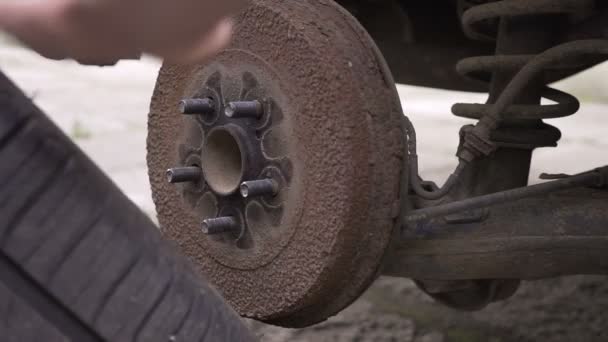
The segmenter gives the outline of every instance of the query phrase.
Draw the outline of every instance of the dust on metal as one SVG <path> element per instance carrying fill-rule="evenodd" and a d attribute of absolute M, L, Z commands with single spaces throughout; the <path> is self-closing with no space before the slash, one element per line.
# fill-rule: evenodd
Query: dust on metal
<path fill-rule="evenodd" d="M 255 100 L 253 101 L 239 101 L 231 102 L 226 106 L 225 111 L 225 115 L 230 118 L 260 118 L 263 113 L 263 106 L 259 101 Z"/>
<path fill-rule="evenodd" d="M 215 105 L 213 100 L 209 98 L 205 98 L 201 99 L 185 99 L 179 102 L 178 106 L 180 113 L 188 115 L 197 114 L 209 114 L 215 111 Z"/>
<path fill-rule="evenodd" d="M 202 171 L 199 167 L 195 166 L 190 166 L 188 167 L 177 167 L 169 169 L 166 172 L 167 181 L 172 184 L 177 183 L 192 182 L 196 182 L 200 180 Z"/>
<path fill-rule="evenodd" d="M 237 220 L 232 217 L 227 216 L 223 217 L 212 218 L 206 219 L 202 222 L 201 229 L 204 234 L 211 235 L 219 234 L 224 233 L 231 232 L 235 231 L 239 229 L 239 224 Z"/>
<path fill-rule="evenodd" d="M 245 198 L 259 196 L 272 196 L 276 195 L 279 189 L 279 185 L 275 180 L 271 179 L 262 179 L 256 180 L 243 182 L 240 186 L 240 191 L 241 195 Z"/>

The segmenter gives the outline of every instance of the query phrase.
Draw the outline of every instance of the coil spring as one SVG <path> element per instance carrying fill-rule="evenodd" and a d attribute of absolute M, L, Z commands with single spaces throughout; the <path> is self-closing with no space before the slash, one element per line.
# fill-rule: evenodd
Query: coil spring
<path fill-rule="evenodd" d="M 470 4 L 470 8 L 464 10 L 462 16 L 462 22 L 465 33 L 469 38 L 484 41 L 495 41 L 498 18 L 534 15 L 559 14 L 569 14 L 578 13 L 583 6 L 592 6 L 592 1 L 570 0 L 539 0 L 535 1 L 519 0 L 502 0 L 483 4 L 478 1 Z M 556 103 L 545 105 L 529 105 L 511 104 L 501 113 L 502 117 L 519 120 L 536 120 L 565 117 L 576 113 L 580 106 L 579 102 L 574 96 L 548 86 L 544 86 L 541 92 L 541 96 Z M 492 72 L 506 72 L 515 74 L 530 62 L 536 55 L 494 55 L 492 56 L 479 56 L 463 59 L 457 65 L 457 70 L 461 75 L 479 81 L 490 82 Z M 547 146 L 555 146 L 561 135 L 558 129 L 552 126 L 540 123 L 536 128 L 526 130 L 512 131 L 497 128 L 491 132 L 491 139 L 495 146 L 533 148 Z M 456 103 L 452 108 L 453 115 L 475 119 L 481 119 L 491 113 L 493 104 Z M 550 67 L 554 72 L 566 70 L 581 70 L 585 65 L 559 63 Z"/>
<path fill-rule="evenodd" d="M 468 163 L 481 156 L 488 155 L 498 147 L 506 147 L 530 149 L 546 146 L 555 146 L 561 135 L 558 129 L 542 122 L 542 119 L 565 117 L 576 113 L 580 106 L 579 101 L 573 96 L 545 85 L 541 92 L 541 96 L 557 103 L 548 105 L 527 105 L 513 104 L 518 95 L 525 90 L 529 83 L 547 70 L 566 71 L 579 71 L 606 59 L 608 55 L 608 39 L 602 38 L 566 42 L 535 55 L 506 55 L 473 57 L 461 60 L 456 69 L 464 76 L 483 81 L 490 81 L 492 72 L 508 72 L 515 75 L 493 103 L 481 104 L 459 103 L 452 106 L 452 111 L 455 115 L 479 120 L 475 126 L 464 126 L 462 133 L 464 142 L 458 152 L 459 164 L 441 188 L 426 190 L 419 175 L 416 148 L 416 136 L 414 128 L 409 120 L 405 120 L 404 131 L 409 137 L 408 150 L 411 187 L 419 197 L 429 200 L 435 200 L 443 197 L 453 188 Z M 496 35 L 491 32 L 499 26 L 490 21 L 504 17 L 510 17 L 549 14 L 565 14 L 576 13 L 582 9 L 593 9 L 594 4 L 593 0 L 537 0 L 533 2 L 525 0 L 504 0 L 483 4 L 478 4 L 489 0 L 477 0 L 475 5 L 463 12 L 463 26 L 466 34 L 473 39 L 494 41 Z M 522 120 L 540 121 L 536 124 L 525 127 L 502 127 L 498 124 L 503 118 Z"/>

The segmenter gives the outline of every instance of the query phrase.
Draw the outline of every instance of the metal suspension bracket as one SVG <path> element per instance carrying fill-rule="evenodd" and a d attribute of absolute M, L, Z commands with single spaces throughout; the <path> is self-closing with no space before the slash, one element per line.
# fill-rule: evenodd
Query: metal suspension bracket
<path fill-rule="evenodd" d="M 608 251 L 608 234 L 604 229 L 608 224 L 605 205 L 608 194 L 605 190 L 607 167 L 537 185 L 527 186 L 532 151 L 539 147 L 556 146 L 561 134 L 557 128 L 543 123 L 541 119 L 564 117 L 575 113 L 580 105 L 576 97 L 545 85 L 564 71 L 581 70 L 594 64 L 608 56 L 608 41 L 599 39 L 564 42 L 557 29 L 568 25 L 567 17 L 595 6 L 592 1 L 554 0 L 534 1 L 505 0 L 489 2 L 479 1 L 463 7 L 462 21 L 465 32 L 472 39 L 496 41 L 496 55 L 465 58 L 456 67 L 463 76 L 489 83 L 489 98 L 486 104 L 455 104 L 452 109 L 455 115 L 480 120 L 476 125 L 463 127 L 458 151 L 459 165 L 443 187 L 431 190 L 424 188 L 417 166 L 416 137 L 413 125 L 406 119 L 405 130 L 409 140 L 408 148 L 410 185 L 417 208 L 404 215 L 401 241 L 388 259 L 385 274 L 415 278 L 422 289 L 446 304 L 462 309 L 478 309 L 493 301 L 507 298 L 515 292 L 519 280 L 578 273 L 608 273 L 608 260 Z M 552 100 L 556 104 L 540 105 L 541 98 Z"/>
<path fill-rule="evenodd" d="M 470 198 L 463 200 L 438 205 L 411 211 L 404 218 L 404 230 L 410 229 L 410 225 L 423 221 L 439 217 L 468 212 L 472 210 L 484 209 L 498 204 L 507 203 L 531 197 L 542 195 L 547 195 L 558 191 L 580 187 L 587 187 L 604 188 L 608 185 L 606 182 L 608 175 L 608 165 L 591 171 L 572 176 L 560 177 L 560 179 L 545 183 L 513 189 L 495 193 Z"/>

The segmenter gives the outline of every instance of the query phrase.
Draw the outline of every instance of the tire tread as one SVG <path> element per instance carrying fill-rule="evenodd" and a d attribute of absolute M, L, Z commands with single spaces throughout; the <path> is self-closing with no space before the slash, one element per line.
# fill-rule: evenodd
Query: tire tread
<path fill-rule="evenodd" d="M 208 284 L 196 274 L 191 264 L 163 239 L 154 224 L 39 110 L 0 72 L 0 216 L 0 296 L 0 310 L 15 310 L 29 314 L 39 330 L 33 336 L 21 328 L 23 324 L 6 324 L 4 334 L 9 341 L 45 340 L 102 341 L 250 341 L 252 336 L 238 316 Z"/>

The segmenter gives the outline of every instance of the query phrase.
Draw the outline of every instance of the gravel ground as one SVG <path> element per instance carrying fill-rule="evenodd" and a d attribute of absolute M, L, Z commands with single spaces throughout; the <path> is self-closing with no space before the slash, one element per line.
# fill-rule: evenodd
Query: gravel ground
<path fill-rule="evenodd" d="M 358 301 L 339 315 L 319 325 L 304 330 L 288 330 L 248 321 L 264 341 L 407 341 L 424 342 L 455 341 L 608 341 L 608 280 L 604 277 L 586 277 L 580 276 L 524 283 L 517 295 L 510 300 L 492 305 L 483 311 L 472 313 L 456 312 L 438 305 L 420 292 L 409 280 L 382 278 Z M 32 97 L 51 117 L 144 211 L 154 216 L 145 163 L 146 113 L 159 62 L 152 59 L 122 62 L 114 67 L 84 67 L 72 62 L 47 61 L 13 44 L 0 44 L 0 67 Z M 608 93 L 604 75 L 608 75 L 608 67 L 604 65 L 595 70 L 558 85 L 561 89 L 569 89 L 587 101 L 578 115 L 553 122 L 563 130 L 564 136 L 558 149 L 547 149 L 536 151 L 531 174 L 532 183 L 541 172 L 578 172 L 607 163 L 605 150 L 608 145 L 608 135 L 601 132 L 608 122 L 607 105 L 602 104 Z M 458 129 L 466 120 L 454 118 L 449 112 L 451 104 L 458 101 L 484 101 L 484 96 L 411 87 L 399 87 L 405 110 L 418 129 L 422 173 L 425 177 L 441 183 L 456 162 L 454 156 Z"/>

